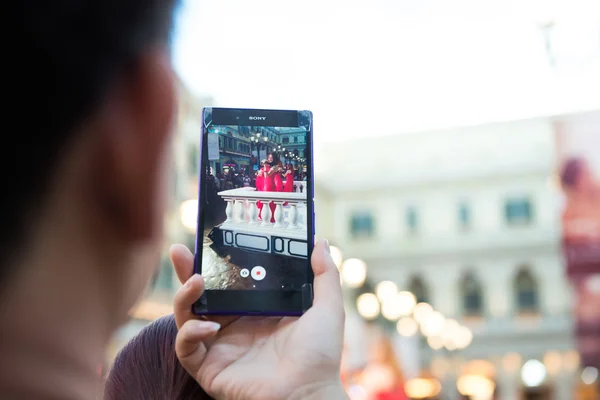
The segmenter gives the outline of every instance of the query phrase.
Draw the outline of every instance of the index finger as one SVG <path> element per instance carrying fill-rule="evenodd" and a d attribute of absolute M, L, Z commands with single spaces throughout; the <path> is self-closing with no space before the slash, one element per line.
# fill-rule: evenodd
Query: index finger
<path fill-rule="evenodd" d="M 179 330 L 188 321 L 192 319 L 199 319 L 193 312 L 192 309 L 193 304 L 200 298 L 204 290 L 204 280 L 201 275 L 196 274 L 187 280 L 187 281 L 175 294 L 173 306 L 176 324 Z"/>
<path fill-rule="evenodd" d="M 194 257 L 192 253 L 186 246 L 179 244 L 175 244 L 170 247 L 169 252 L 170 258 L 179 281 L 183 284 L 192 276 L 194 267 Z"/>
<path fill-rule="evenodd" d="M 180 329 L 189 319 L 199 319 L 192 311 L 192 306 L 200 297 L 204 290 L 204 280 L 199 274 L 193 275 L 194 265 L 194 257 L 190 250 L 184 245 L 177 244 L 170 247 L 170 256 L 173 266 L 180 281 L 184 286 L 177 291 L 174 301 L 174 312 L 177 325 Z M 224 317 L 211 317 L 206 319 L 219 323 L 223 327 L 225 327 L 240 317 L 222 316 Z"/>

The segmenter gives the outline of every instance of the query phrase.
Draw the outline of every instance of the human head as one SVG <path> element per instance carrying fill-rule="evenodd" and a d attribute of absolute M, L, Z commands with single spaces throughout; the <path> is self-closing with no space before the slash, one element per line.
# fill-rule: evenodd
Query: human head
<path fill-rule="evenodd" d="M 45 326 L 43 335 L 51 336 L 62 322 L 51 317 L 59 312 L 74 319 L 87 317 L 86 312 L 114 327 L 122 323 L 154 274 L 162 239 L 169 141 L 175 114 L 175 81 L 170 61 L 169 44 L 176 0 L 102 0 L 56 1 L 30 0 L 11 3 L 8 19 L 15 20 L 14 39 L 22 53 L 5 74 L 20 83 L 4 94 L 10 99 L 6 113 L 19 116 L 29 108 L 35 116 L 24 121 L 20 132 L 11 136 L 11 146 L 3 146 L 2 167 L 20 172 L 8 174 L 2 182 L 6 191 L 0 211 L 2 223 L 0 239 L 0 295 L 3 304 L 10 304 L 2 318 L 11 318 L 11 329 L 27 331 L 24 315 Z M 28 71 L 26 65 L 35 66 L 35 74 Z M 61 303 L 65 309 L 54 310 Z"/>
<path fill-rule="evenodd" d="M 268 160 L 267 159 L 263 159 L 261 162 L 261 165 L 264 166 L 267 164 L 268 164 Z"/>
<path fill-rule="evenodd" d="M 286 165 L 286 168 L 291 171 L 293 171 L 293 165 L 289 163 Z"/>
<path fill-rule="evenodd" d="M 273 153 L 269 153 L 267 157 L 267 159 L 269 163 L 273 163 L 274 161 L 274 157 Z"/>
<path fill-rule="evenodd" d="M 176 400 L 211 399 L 193 378 L 186 372 L 177 359 L 174 346 L 177 329 L 173 314 L 159 319 L 147 326 L 119 352 L 108 375 L 105 387 L 105 400 L 118 400 L 127 398 L 136 399 L 171 399 Z"/>
<path fill-rule="evenodd" d="M 561 180 L 563 187 L 567 190 L 586 190 L 593 185 L 593 180 L 591 172 L 587 163 L 583 158 L 574 157 L 567 160 L 563 166 L 561 174 Z"/>

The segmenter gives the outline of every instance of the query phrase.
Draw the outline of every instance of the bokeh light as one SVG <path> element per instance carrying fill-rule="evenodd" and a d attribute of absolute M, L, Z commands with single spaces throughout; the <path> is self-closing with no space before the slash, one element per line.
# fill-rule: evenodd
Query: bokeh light
<path fill-rule="evenodd" d="M 440 335 L 444 328 L 445 322 L 445 318 L 440 312 L 434 311 L 426 317 L 424 319 L 421 323 L 421 332 L 426 336 L 433 336 Z"/>
<path fill-rule="evenodd" d="M 180 207 L 180 216 L 182 225 L 191 233 L 195 233 L 197 228 L 198 206 L 198 200 L 194 199 L 183 201 Z"/>
<path fill-rule="evenodd" d="M 342 251 L 338 247 L 332 246 L 330 246 L 330 253 L 332 258 L 338 269 L 340 269 L 342 265 L 343 261 L 343 255 Z"/>
<path fill-rule="evenodd" d="M 341 272 L 342 280 L 344 284 L 351 288 L 356 288 L 360 287 L 364 284 L 366 277 L 366 272 L 367 268 L 365 262 L 355 258 L 345 260 L 342 265 Z"/>
<path fill-rule="evenodd" d="M 415 307 L 413 311 L 413 314 L 416 321 L 420 324 L 434 311 L 432 306 L 427 303 L 418 303 Z"/>
<path fill-rule="evenodd" d="M 376 295 L 371 293 L 366 293 L 361 295 L 357 299 L 357 308 L 360 315 L 364 318 L 370 320 L 377 318 L 379 314 L 380 310 L 380 304 L 378 300 Z"/>
<path fill-rule="evenodd" d="M 401 336 L 408 337 L 413 336 L 418 333 L 419 328 L 417 322 L 413 318 L 409 317 L 404 317 L 399 320 L 396 325 L 397 331 Z"/>
<path fill-rule="evenodd" d="M 397 285 L 393 282 L 389 281 L 382 281 L 377 285 L 376 290 L 376 294 L 380 302 L 384 303 L 394 299 L 398 291 Z"/>

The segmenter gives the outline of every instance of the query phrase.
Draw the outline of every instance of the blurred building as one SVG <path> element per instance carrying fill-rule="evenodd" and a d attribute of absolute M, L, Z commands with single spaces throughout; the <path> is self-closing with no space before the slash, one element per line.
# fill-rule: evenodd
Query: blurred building
<path fill-rule="evenodd" d="M 497 396 L 501 399 L 535 398 L 572 399 L 581 384 L 579 361 L 573 340 L 572 292 L 566 277 L 562 254 L 560 221 L 561 203 L 559 184 L 556 177 L 556 126 L 559 121 L 577 121 L 589 114 L 500 123 L 471 127 L 332 143 L 319 147 L 316 155 L 317 233 L 342 249 L 346 258 L 360 258 L 368 264 L 367 281 L 362 291 L 372 291 L 378 281 L 392 281 L 402 290 L 414 292 L 418 301 L 431 304 L 435 310 L 469 328 L 474 336 L 469 346 L 461 350 L 422 337 L 416 341 L 421 369 L 442 381 L 444 398 L 460 398 L 457 387 L 462 375 L 484 374 L 494 382 Z M 600 124 L 600 114 L 593 114 Z"/>
<path fill-rule="evenodd" d="M 199 158 L 199 141 L 201 129 L 201 108 L 212 105 L 212 98 L 197 98 L 188 91 L 180 80 L 178 84 L 179 98 L 179 112 L 177 125 L 173 140 L 173 163 L 168 212 L 165 222 L 165 241 L 160 268 L 145 298 L 132 313 L 132 321 L 118 333 L 111 348 L 110 358 L 132 337 L 151 321 L 159 317 L 172 313 L 172 302 L 174 294 L 180 284 L 175 275 L 171 264 L 168 258 L 168 249 L 172 243 L 184 243 L 192 250 L 195 246 L 195 231 L 182 225 L 182 213 L 191 212 L 196 212 L 198 192 L 197 182 Z M 191 207 L 190 211 L 185 209 Z"/>

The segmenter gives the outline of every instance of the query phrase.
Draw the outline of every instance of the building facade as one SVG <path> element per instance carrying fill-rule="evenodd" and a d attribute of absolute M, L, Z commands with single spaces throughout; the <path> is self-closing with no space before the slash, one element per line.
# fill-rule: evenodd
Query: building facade
<path fill-rule="evenodd" d="M 346 258 L 361 258 L 368 266 L 368 281 L 373 284 L 390 279 L 401 289 L 413 292 L 419 301 L 429 303 L 446 317 L 455 319 L 473 332 L 472 344 L 461 351 L 435 350 L 423 338 L 418 341 L 420 368 L 437 377 L 443 384 L 445 398 L 461 398 L 455 385 L 461 374 L 474 362 L 487 364 L 500 399 L 538 398 L 571 399 L 580 384 L 579 362 L 573 339 L 572 290 L 566 277 L 561 247 L 561 198 L 556 176 L 556 117 L 449 130 L 344 142 L 343 153 L 334 151 L 339 144 L 322 145 L 318 152 L 329 156 L 317 159 L 317 233 L 343 249 Z M 538 381 L 527 380 L 525 366 L 530 359 L 544 365 L 544 378 Z M 339 173 L 338 165 L 344 165 L 343 174 Z"/>
<path fill-rule="evenodd" d="M 268 153 L 272 153 L 284 163 L 290 163 L 296 167 L 304 159 L 305 139 L 305 131 L 297 128 L 282 128 L 251 126 L 225 126 L 214 131 L 219 135 L 219 143 L 220 155 L 219 160 L 210 161 L 213 174 L 225 174 L 233 172 L 251 175 L 260 169 L 260 161 L 267 158 Z"/>

